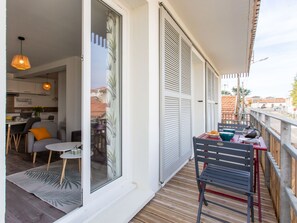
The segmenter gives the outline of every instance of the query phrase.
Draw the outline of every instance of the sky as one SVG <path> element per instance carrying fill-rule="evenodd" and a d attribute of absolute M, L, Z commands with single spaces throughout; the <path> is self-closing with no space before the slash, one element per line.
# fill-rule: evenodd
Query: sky
<path fill-rule="evenodd" d="M 273 97 L 289 97 L 295 75 L 297 74 L 297 0 L 262 0 L 261 2 L 260 11 L 254 48 L 254 62 L 251 66 L 250 70 L 249 77 L 245 78 L 241 78 L 241 84 L 244 83 L 244 88 L 251 90 L 250 96 Z M 222 79 L 221 89 L 230 91 L 237 83 L 237 79 Z M 258 60 L 268 57 L 268 59 L 261 61 Z"/>

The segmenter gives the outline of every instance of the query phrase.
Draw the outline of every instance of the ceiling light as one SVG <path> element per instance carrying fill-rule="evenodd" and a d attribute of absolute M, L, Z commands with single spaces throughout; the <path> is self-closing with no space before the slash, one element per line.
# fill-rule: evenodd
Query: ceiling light
<path fill-rule="evenodd" d="M 26 40 L 25 39 L 24 37 L 20 36 L 18 38 L 21 42 L 20 54 L 14 56 L 11 63 L 11 66 L 19 70 L 26 70 L 31 68 L 31 67 L 28 57 L 22 54 L 22 41 Z"/>
<path fill-rule="evenodd" d="M 42 86 L 44 90 L 49 91 L 51 88 L 51 84 L 48 80 L 48 73 L 47 76 L 47 81 L 43 83 L 43 85 Z"/>

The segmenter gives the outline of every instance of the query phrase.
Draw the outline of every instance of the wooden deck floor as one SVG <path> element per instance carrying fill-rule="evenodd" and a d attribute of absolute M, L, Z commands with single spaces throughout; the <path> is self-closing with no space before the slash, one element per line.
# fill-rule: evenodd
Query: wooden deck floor
<path fill-rule="evenodd" d="M 198 191 L 195 176 L 195 172 L 194 161 L 191 161 L 180 171 L 156 194 L 155 198 L 148 203 L 131 221 L 131 223 L 138 223 L 142 222 L 151 223 L 169 223 L 176 222 L 180 223 L 185 222 L 196 222 L 198 203 L 197 199 Z M 203 211 L 211 216 L 215 216 L 225 221 L 235 223 L 246 222 L 246 216 L 226 209 L 210 203 L 208 206 L 203 206 Z M 261 173 L 262 222 L 272 223 L 277 222 L 269 193 L 264 184 L 263 174 Z M 209 193 L 206 193 L 206 199 L 222 204 L 226 204 L 231 207 L 239 211 L 246 212 L 246 204 L 244 203 Z M 211 218 L 202 215 L 202 222 L 210 223 L 219 222 Z M 255 222 L 258 222 L 258 209 L 255 205 Z M 255 201 L 258 196 L 254 196 Z"/>

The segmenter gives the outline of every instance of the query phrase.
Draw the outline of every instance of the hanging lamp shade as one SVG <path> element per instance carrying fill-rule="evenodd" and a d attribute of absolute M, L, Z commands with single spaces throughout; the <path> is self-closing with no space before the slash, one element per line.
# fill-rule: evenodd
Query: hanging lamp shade
<path fill-rule="evenodd" d="M 26 70 L 31 68 L 31 66 L 29 60 L 27 56 L 23 55 L 22 50 L 22 41 L 26 40 L 25 39 L 24 37 L 19 36 L 18 38 L 21 42 L 20 54 L 15 55 L 12 60 L 11 65 L 13 67 L 19 70 Z"/>
<path fill-rule="evenodd" d="M 51 84 L 48 80 L 48 73 L 47 75 L 47 81 L 42 84 L 43 89 L 47 91 L 49 91 L 51 88 Z"/>

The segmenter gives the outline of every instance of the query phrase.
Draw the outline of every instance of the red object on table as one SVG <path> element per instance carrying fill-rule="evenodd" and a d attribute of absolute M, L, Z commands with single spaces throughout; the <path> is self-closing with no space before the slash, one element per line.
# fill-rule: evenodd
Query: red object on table
<path fill-rule="evenodd" d="M 258 217 L 260 222 L 262 222 L 261 200 L 260 181 L 260 174 L 259 155 L 259 151 L 267 151 L 267 148 L 264 141 L 262 137 L 259 137 L 259 143 L 257 144 L 253 144 L 253 147 L 257 156 L 254 159 L 254 167 L 255 165 L 254 172 L 255 172 L 254 177 L 254 192 L 257 192 L 258 197 L 257 202 L 254 202 L 254 205 L 258 206 Z M 242 201 L 246 202 L 247 201 L 243 199 L 235 196 L 229 195 L 223 193 L 208 189 L 206 189 L 206 191 L 212 193 L 223 196 L 240 201 Z M 221 140 L 221 137 L 215 138 L 208 137 L 207 133 L 205 133 L 197 137 L 199 138 L 211 140 Z M 233 138 L 229 141 L 231 142 L 238 143 L 242 143 L 239 138 L 244 136 L 235 134 Z"/>

